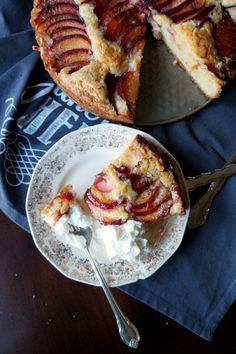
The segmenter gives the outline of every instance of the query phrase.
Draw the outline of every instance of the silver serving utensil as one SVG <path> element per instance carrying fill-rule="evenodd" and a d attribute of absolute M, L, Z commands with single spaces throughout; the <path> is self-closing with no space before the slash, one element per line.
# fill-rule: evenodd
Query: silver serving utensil
<path fill-rule="evenodd" d="M 188 222 L 188 226 L 190 229 L 198 227 L 202 225 L 206 222 L 212 202 L 217 194 L 221 189 L 226 181 L 226 177 L 224 175 L 222 176 L 212 182 L 211 183 L 206 193 L 191 207 Z M 236 151 L 227 162 L 224 166 L 225 167 L 226 167 L 236 162 Z"/>
<path fill-rule="evenodd" d="M 84 237 L 86 241 L 86 245 L 83 249 L 100 283 L 101 287 L 102 287 L 116 319 L 119 332 L 121 338 L 125 344 L 131 347 L 136 349 L 139 343 L 140 337 L 138 330 L 124 314 L 118 304 L 114 298 L 104 277 L 96 261 L 90 253 L 89 248 L 91 242 L 92 236 L 92 231 L 90 227 L 84 228 L 77 227 L 69 223 L 70 233 Z"/>
<path fill-rule="evenodd" d="M 192 191 L 201 186 L 203 186 L 218 179 L 222 177 L 226 178 L 235 174 L 236 174 L 236 164 L 230 164 L 228 165 L 224 165 L 222 169 L 216 169 L 212 171 L 208 172 L 205 172 L 193 177 L 188 177 L 185 179 L 187 188 L 189 192 Z"/>

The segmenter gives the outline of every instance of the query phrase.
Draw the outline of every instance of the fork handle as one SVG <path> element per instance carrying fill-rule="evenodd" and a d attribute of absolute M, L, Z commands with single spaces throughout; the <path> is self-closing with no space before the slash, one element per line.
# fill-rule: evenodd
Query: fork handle
<path fill-rule="evenodd" d="M 101 271 L 95 260 L 91 255 L 87 247 L 84 250 L 99 281 L 101 286 L 103 289 L 108 301 L 115 316 L 120 336 L 124 343 L 129 346 L 136 349 L 138 346 L 140 338 L 138 330 L 124 314 L 116 301 L 113 296 Z"/>

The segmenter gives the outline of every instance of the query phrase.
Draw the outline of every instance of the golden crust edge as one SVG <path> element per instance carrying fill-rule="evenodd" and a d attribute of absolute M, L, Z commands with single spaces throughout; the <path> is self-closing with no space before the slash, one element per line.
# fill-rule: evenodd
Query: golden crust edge
<path fill-rule="evenodd" d="M 132 119 L 127 116 L 117 114 L 117 115 L 114 114 L 108 111 L 110 108 L 103 105 L 98 106 L 98 105 L 88 101 L 87 97 L 84 93 L 84 89 L 76 88 L 77 91 L 76 94 L 70 89 L 61 83 L 59 79 L 51 74 L 47 68 L 47 70 L 50 75 L 59 87 L 71 98 L 78 104 L 83 108 L 96 115 L 97 115 L 102 118 L 124 123 L 128 124 L 132 124 L 134 123 L 133 119 Z"/>

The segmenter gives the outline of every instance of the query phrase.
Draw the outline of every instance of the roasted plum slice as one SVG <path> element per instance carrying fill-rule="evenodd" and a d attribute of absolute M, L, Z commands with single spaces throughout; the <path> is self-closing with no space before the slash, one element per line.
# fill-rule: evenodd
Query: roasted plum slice
<path fill-rule="evenodd" d="M 114 188 L 114 184 L 112 179 L 111 179 L 109 175 L 100 174 L 98 175 L 97 175 L 93 184 L 86 192 L 85 194 L 85 198 L 90 201 L 93 205 L 101 208 L 102 209 L 112 209 L 116 207 L 120 204 L 121 204 L 122 200 L 117 201 L 111 198 L 111 194 Z"/>
<path fill-rule="evenodd" d="M 58 68 L 60 69 L 67 66 L 73 66 L 80 65 L 80 63 L 84 64 L 85 62 L 89 63 L 91 59 L 91 55 L 90 50 L 86 49 L 78 48 L 80 49 L 75 49 L 69 50 L 65 52 L 60 55 L 57 61 Z"/>
<path fill-rule="evenodd" d="M 130 9 L 132 5 L 129 0 L 125 0 L 123 1 L 115 1 L 115 3 L 113 7 L 111 3 L 107 8 L 106 6 L 105 10 L 102 13 L 99 18 L 100 22 L 105 26 L 111 19 L 112 18 L 118 14 L 124 11 L 126 11 Z"/>
<path fill-rule="evenodd" d="M 87 37 L 86 34 L 85 30 L 83 29 L 78 28 L 69 26 L 65 26 L 60 29 L 58 29 L 52 32 L 50 36 L 53 40 L 56 40 L 67 36 L 76 35 L 82 35 Z"/>
<path fill-rule="evenodd" d="M 149 178 L 146 176 L 144 175 L 134 174 L 130 177 L 133 189 L 139 194 L 146 191 L 150 186 L 151 183 Z"/>
<path fill-rule="evenodd" d="M 236 60 L 236 22 L 235 22 L 229 18 L 225 19 L 224 19 L 216 25 L 214 26 L 213 35 L 215 42 L 215 46 L 219 54 L 223 55 L 230 58 L 234 60 Z"/>
<path fill-rule="evenodd" d="M 144 37 L 137 37 L 135 41 L 133 41 L 133 42 L 129 49 L 131 53 L 139 53 L 137 52 L 143 53 L 145 45 L 146 40 L 145 39 Z"/>
<path fill-rule="evenodd" d="M 81 48 L 86 49 L 90 49 L 91 45 L 89 40 L 87 36 L 83 35 L 69 35 L 58 39 L 54 41 L 50 49 L 55 53 L 59 55 L 69 50 L 77 49 Z"/>
<path fill-rule="evenodd" d="M 47 0 L 47 5 L 51 6 L 54 5 L 60 4 L 65 2 L 65 1 L 61 0 Z M 66 3 L 74 5 L 75 3 L 75 1 L 73 0 L 66 0 L 66 1 Z"/>
<path fill-rule="evenodd" d="M 153 1 L 149 1 L 150 8 L 153 8 L 171 18 L 175 23 L 179 23 L 184 22 L 191 20 L 195 20 L 200 22 L 204 22 L 208 17 L 209 13 L 213 10 L 215 6 L 213 5 L 206 6 L 206 2 L 203 0 L 185 0 L 181 1 L 177 0 L 155 0 Z"/>
<path fill-rule="evenodd" d="M 155 183 L 153 187 L 153 185 L 151 182 L 150 178 L 148 177 L 144 174 L 139 174 L 131 170 L 126 166 L 115 166 L 115 169 L 118 174 L 119 178 L 123 181 L 127 180 L 128 179 L 131 181 L 132 187 L 135 191 L 139 194 L 149 189 L 151 190 L 155 187 Z"/>
<path fill-rule="evenodd" d="M 108 225 L 120 225 L 126 222 L 128 218 L 128 213 L 125 213 L 123 207 L 119 206 L 115 208 L 109 209 L 104 210 L 99 207 L 96 206 L 87 198 L 85 193 L 85 200 L 92 214 L 101 224 Z"/>
<path fill-rule="evenodd" d="M 132 211 L 135 215 L 140 216 L 150 214 L 157 210 L 161 204 L 167 200 L 171 199 L 171 193 L 162 185 L 160 185 L 145 203 L 139 204 L 137 204 L 136 200 L 132 207 Z"/>
<path fill-rule="evenodd" d="M 125 33 L 125 29 L 130 19 L 134 19 L 134 16 L 137 15 L 137 8 L 133 8 L 126 11 L 124 11 L 111 18 L 110 20 L 106 25 L 104 29 L 106 38 L 110 40 L 116 40 L 118 36 L 119 37 L 121 33 Z"/>
<path fill-rule="evenodd" d="M 79 70 L 85 66 L 89 65 L 90 63 L 90 61 L 79 61 L 81 62 L 77 62 L 72 64 L 67 68 L 69 68 L 68 73 L 71 74 Z"/>
<path fill-rule="evenodd" d="M 118 94 L 126 103 L 130 116 L 133 117 L 135 109 L 135 105 L 137 100 L 139 88 L 139 80 L 138 73 L 129 71 L 119 77 L 116 77 L 112 75 L 108 75 L 106 79 L 106 83 L 108 88 L 109 95 L 109 99 L 117 113 L 118 111 L 117 103 L 116 98 Z"/>
<path fill-rule="evenodd" d="M 198 6 L 199 1 L 193 0 L 188 0 L 178 1 L 172 0 L 166 5 L 161 7 L 161 12 L 170 17 L 170 16 L 179 12 L 184 9 L 186 12 L 187 10 L 192 8 L 194 9 L 196 8 L 195 4 L 197 4 Z"/>
<path fill-rule="evenodd" d="M 138 195 L 134 202 L 133 202 L 131 207 L 131 211 L 139 211 L 143 209 L 146 209 L 148 206 L 152 204 L 159 194 L 160 190 L 159 182 L 153 182 L 150 187 Z"/>
<path fill-rule="evenodd" d="M 214 5 L 210 5 L 212 6 L 205 7 L 198 9 L 192 9 L 188 11 L 184 11 L 173 15 L 172 18 L 172 20 L 176 23 L 187 22 L 185 21 L 193 20 L 197 21 L 201 23 L 205 21 L 208 17 L 209 13 L 213 10 L 215 6 Z"/>
<path fill-rule="evenodd" d="M 65 2 L 58 2 L 57 4 L 53 5 L 46 5 L 46 7 L 44 11 L 44 16 L 47 18 L 55 15 L 62 14 L 78 14 L 79 17 L 79 10 L 78 5 L 75 4 L 75 1 L 74 3 L 70 3 L 67 1 Z"/>
<path fill-rule="evenodd" d="M 133 115 L 134 113 L 139 90 L 139 79 L 138 74 L 134 71 L 128 71 L 120 78 L 119 85 L 119 94 L 126 102 L 129 110 Z"/>
<path fill-rule="evenodd" d="M 51 30 L 51 25 L 52 27 L 54 26 L 58 28 L 62 28 L 60 27 L 66 24 L 64 23 L 70 23 L 70 21 L 74 21 L 74 26 L 76 22 L 77 26 L 78 24 L 82 25 L 83 28 L 84 26 L 84 25 L 82 21 L 78 16 L 78 14 L 66 13 L 64 14 L 57 14 L 50 17 L 47 17 L 42 23 L 44 27 L 44 30 L 47 32 Z"/>
<path fill-rule="evenodd" d="M 76 28 L 81 30 L 85 33 L 86 33 L 84 24 L 81 21 L 68 17 L 68 19 L 65 18 L 54 22 L 48 25 L 48 27 L 45 27 L 45 31 L 46 31 L 48 35 L 52 35 L 58 31 L 62 30 L 65 28 Z"/>
<path fill-rule="evenodd" d="M 121 44 L 124 49 L 128 52 L 133 48 L 135 44 L 139 39 L 143 39 L 145 35 L 146 30 L 146 26 L 142 24 L 137 25 L 136 22 L 134 25 L 129 28 L 124 36 L 122 36 L 121 40 Z"/>
<path fill-rule="evenodd" d="M 94 10 L 97 16 L 100 17 L 102 13 L 105 9 L 105 7 L 106 9 L 108 5 L 109 6 L 110 1 L 108 0 L 94 0 L 95 5 L 95 9 Z"/>
<path fill-rule="evenodd" d="M 172 208 L 173 202 L 170 198 L 169 200 L 166 196 L 166 200 L 162 200 L 164 201 L 158 205 L 157 205 L 152 209 L 148 209 L 145 211 L 138 213 L 137 211 L 137 213 L 133 215 L 133 219 L 140 222 L 150 223 L 154 223 L 159 221 L 166 217 L 169 214 L 171 206 Z"/>
<path fill-rule="evenodd" d="M 169 6 L 173 7 L 175 5 L 172 3 L 176 3 L 176 0 L 147 0 L 146 2 L 148 7 L 152 9 L 154 9 L 158 11 L 159 12 L 161 12 L 162 9 Z"/>
<path fill-rule="evenodd" d="M 116 208 L 118 205 L 123 204 L 116 201 L 110 200 L 101 201 L 97 195 L 96 191 L 94 194 L 91 192 L 91 188 L 90 188 L 86 191 L 85 196 L 85 200 L 88 201 L 95 206 L 100 208 L 101 209 L 105 210 L 112 209 Z M 104 200 L 104 198 L 101 199 Z M 94 193 L 94 190 L 93 191 Z"/>
<path fill-rule="evenodd" d="M 96 190 L 103 193 L 111 193 L 114 187 L 113 182 L 108 176 L 104 176 L 103 174 L 99 174 L 96 178 L 93 185 Z"/>

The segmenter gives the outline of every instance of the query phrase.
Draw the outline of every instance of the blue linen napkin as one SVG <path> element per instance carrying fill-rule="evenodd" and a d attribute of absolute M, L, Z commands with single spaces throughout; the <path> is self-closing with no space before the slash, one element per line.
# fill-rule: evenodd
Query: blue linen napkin
<path fill-rule="evenodd" d="M 38 53 L 32 52 L 31 48 L 34 43 L 34 33 L 29 24 L 29 20 L 32 1 L 2 0 L 0 18 L 0 148 L 0 207 L 6 215 L 28 232 L 29 228 L 24 207 L 27 190 L 34 167 L 43 154 L 60 138 L 71 131 L 96 124 L 109 123 L 82 109 L 67 97 L 52 81 L 44 69 Z M 208 219 L 205 225 L 197 229 L 186 231 L 183 242 L 177 252 L 152 277 L 120 288 L 124 291 L 176 321 L 205 339 L 210 341 L 218 324 L 236 297 L 236 220 L 235 216 L 236 204 L 236 177 L 230 177 L 214 202 Z M 154 136 L 174 155 L 181 165 L 186 176 L 221 167 L 236 149 L 236 82 L 227 87 L 221 98 L 212 103 L 189 119 L 163 126 L 143 127 L 138 128 Z"/>

